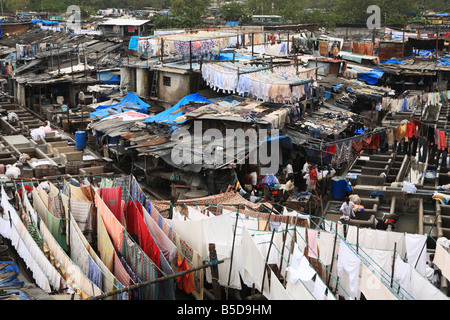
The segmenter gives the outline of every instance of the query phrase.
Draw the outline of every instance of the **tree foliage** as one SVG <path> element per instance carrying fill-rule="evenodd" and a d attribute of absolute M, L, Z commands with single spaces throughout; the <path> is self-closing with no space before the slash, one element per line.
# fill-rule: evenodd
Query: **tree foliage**
<path fill-rule="evenodd" d="M 227 21 L 237 21 L 248 22 L 252 21 L 252 15 L 248 12 L 247 7 L 243 4 L 234 2 L 232 3 L 225 4 L 220 7 L 220 13 L 222 18 Z"/>
<path fill-rule="evenodd" d="M 422 11 L 448 12 L 450 8 L 450 0 L 430 0 L 424 1 L 408 0 L 280 0 L 245 0 L 244 5 L 234 2 L 220 6 L 223 19 L 230 21 L 250 21 L 251 15 L 272 14 L 281 15 L 285 21 L 291 21 L 301 23 L 316 23 L 321 26 L 332 27 L 337 24 L 346 23 L 365 23 L 370 14 L 365 11 L 369 5 L 378 5 L 381 10 L 381 22 L 387 24 L 392 23 L 403 24 L 415 18 L 420 18 Z M 162 8 L 171 10 L 171 17 L 155 17 L 154 20 L 160 25 L 186 27 L 202 27 L 202 18 L 206 13 L 211 0 L 3 0 L 3 5 L 5 9 L 13 11 L 47 11 L 64 13 L 69 5 L 78 5 L 82 10 L 82 14 L 86 15 L 99 9 L 114 8 L 126 8 L 132 10 L 137 10 L 146 7 Z M 319 10 L 305 10 L 315 8 Z"/>

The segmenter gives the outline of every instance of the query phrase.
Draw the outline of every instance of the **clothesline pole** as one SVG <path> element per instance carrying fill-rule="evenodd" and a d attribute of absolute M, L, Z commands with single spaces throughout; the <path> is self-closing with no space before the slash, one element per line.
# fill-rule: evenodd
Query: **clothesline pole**
<path fill-rule="evenodd" d="M 435 26 L 437 27 L 436 38 L 436 52 L 435 50 L 436 55 L 435 59 L 437 62 L 438 58 L 438 48 L 439 32 L 439 25 Z M 438 78 L 439 80 L 439 77 Z"/>
<path fill-rule="evenodd" d="M 161 50 L 160 48 L 161 54 L 161 63 L 163 63 L 164 49 L 164 38 L 162 38 L 161 41 Z"/>
<path fill-rule="evenodd" d="M 268 250 L 267 255 L 265 262 L 264 270 L 263 275 L 261 289 L 261 294 L 263 294 L 264 290 L 264 288 L 266 272 L 269 273 L 267 272 L 271 269 L 270 268 L 267 264 L 268 264 L 269 258 L 270 253 L 273 242 L 274 235 L 275 233 L 275 229 L 273 229 L 271 238 L 270 243 Z"/>
<path fill-rule="evenodd" d="M 233 261 L 235 244 L 236 232 L 237 227 L 238 223 L 239 213 L 239 207 L 238 207 L 236 215 L 235 225 L 233 235 L 232 248 L 230 260 L 230 266 L 228 278 L 227 287 L 229 287 L 230 286 L 231 276 Z M 227 298 L 228 300 L 228 295 Z"/>
<path fill-rule="evenodd" d="M 284 251 L 286 243 L 288 230 L 288 225 L 289 219 L 286 219 L 286 223 L 285 230 L 283 237 L 283 244 L 281 253 L 281 257 L 285 256 L 284 255 Z M 283 259 L 284 258 L 280 259 L 280 264 L 279 268 L 280 276 L 281 276 L 282 265 L 283 263 Z"/>
<path fill-rule="evenodd" d="M 192 70 L 192 41 L 189 41 L 189 58 L 190 70 Z"/>
<path fill-rule="evenodd" d="M 357 231 L 356 244 L 356 251 L 358 254 L 359 249 L 358 251 L 359 247 L 359 223 L 356 227 Z"/>
<path fill-rule="evenodd" d="M 172 275 L 165 276 L 155 279 L 144 282 L 131 285 L 121 289 L 111 291 L 111 292 L 91 297 L 87 300 L 102 300 L 108 297 L 116 295 L 125 292 L 154 284 L 164 281 L 170 280 L 196 271 L 210 267 L 211 267 L 215 264 L 209 262 L 204 264 L 201 266 L 195 267 L 181 272 L 170 274 Z M 224 259 L 217 261 L 217 264 L 223 263 Z"/>
<path fill-rule="evenodd" d="M 289 267 L 290 263 L 291 256 L 294 251 L 297 239 L 296 224 L 297 224 L 298 216 L 297 214 L 296 217 L 294 227 L 294 232 L 293 236 L 291 240 L 291 245 L 288 254 L 287 264 Z M 288 268 L 286 268 L 283 281 L 283 286 L 286 287 L 287 276 Z M 281 273 L 281 270 L 280 271 Z"/>
<path fill-rule="evenodd" d="M 403 26 L 403 30 L 402 41 L 402 61 L 404 58 L 404 48 L 405 32 L 405 26 Z"/>
<path fill-rule="evenodd" d="M 396 250 L 397 242 L 395 242 L 394 245 L 393 257 L 392 264 L 392 268 L 391 285 L 391 289 L 393 286 L 393 282 L 395 266 Z"/>
<path fill-rule="evenodd" d="M 419 255 L 415 263 L 414 269 L 415 268 L 416 268 L 422 254 L 426 246 L 427 242 L 426 239 L 423 245 Z M 431 235 L 431 233 L 436 224 L 437 218 L 436 216 L 433 224 L 429 232 L 429 235 Z"/>
<path fill-rule="evenodd" d="M 252 51 L 252 55 L 251 60 L 253 60 L 254 52 L 254 33 L 252 33 L 251 42 Z"/>
<path fill-rule="evenodd" d="M 60 58 L 59 51 L 59 47 L 57 48 L 58 62 L 58 76 L 60 73 Z"/>
<path fill-rule="evenodd" d="M 337 233 L 336 231 L 335 235 L 333 247 L 331 263 L 330 270 L 330 274 L 329 272 L 327 282 L 327 286 L 328 288 L 330 283 L 332 271 L 334 263 L 334 259 L 336 247 L 337 239 Z"/>
<path fill-rule="evenodd" d="M 212 282 L 214 297 L 215 300 L 221 300 L 221 290 L 220 285 L 217 279 L 219 279 L 219 274 L 217 265 L 211 265 L 211 272 Z M 217 255 L 214 243 L 209 243 L 210 261 L 216 261 L 217 259 Z"/>
<path fill-rule="evenodd" d="M 289 44 L 290 40 L 289 31 L 287 33 L 287 39 L 288 37 L 287 42 L 287 52 L 286 50 L 287 56 L 289 56 L 289 51 L 290 53 L 289 46 L 290 48 Z"/>

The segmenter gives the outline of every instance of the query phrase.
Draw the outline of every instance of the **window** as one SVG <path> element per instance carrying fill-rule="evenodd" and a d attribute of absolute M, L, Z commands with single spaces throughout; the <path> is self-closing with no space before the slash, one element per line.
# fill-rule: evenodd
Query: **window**
<path fill-rule="evenodd" d="M 163 76 L 163 85 L 166 86 L 171 86 L 171 78 L 166 76 Z"/>

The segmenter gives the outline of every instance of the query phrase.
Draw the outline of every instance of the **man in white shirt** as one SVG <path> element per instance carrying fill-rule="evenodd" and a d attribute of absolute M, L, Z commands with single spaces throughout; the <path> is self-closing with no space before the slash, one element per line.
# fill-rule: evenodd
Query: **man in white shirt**
<path fill-rule="evenodd" d="M 355 218 L 355 214 L 353 210 L 354 203 L 350 201 L 349 197 L 345 197 L 345 202 L 341 205 L 340 210 L 341 214 L 342 212 L 342 216 L 338 219 L 343 220 L 350 220 L 351 216 L 353 218 Z"/>
<path fill-rule="evenodd" d="M 308 160 L 306 160 L 305 164 L 303 166 L 302 170 L 302 174 L 304 175 L 308 173 L 309 173 L 309 168 L 310 164 Z"/>
<path fill-rule="evenodd" d="M 287 181 L 290 174 L 294 174 L 293 167 L 293 160 L 289 160 L 289 162 L 286 167 L 285 169 L 285 173 L 286 181 Z"/>

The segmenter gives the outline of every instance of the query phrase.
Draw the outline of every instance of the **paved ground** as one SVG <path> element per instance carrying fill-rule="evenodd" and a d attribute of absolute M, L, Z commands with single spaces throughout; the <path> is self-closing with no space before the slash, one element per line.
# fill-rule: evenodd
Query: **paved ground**
<path fill-rule="evenodd" d="M 27 297 L 31 300 L 55 300 L 52 296 L 48 294 L 35 285 L 34 281 L 29 270 L 26 266 L 24 262 L 17 253 L 15 249 L 11 244 L 9 240 L 4 238 L 0 235 L 0 244 L 7 245 L 8 247 L 7 251 L 0 254 L 0 261 L 14 261 L 18 265 L 20 272 L 17 278 L 17 281 L 25 282 L 23 286 L 13 287 L 8 288 L 4 287 L 0 287 L 0 290 L 19 290 Z M 11 296 L 6 300 L 19 300 L 18 294 L 15 296 Z"/>

